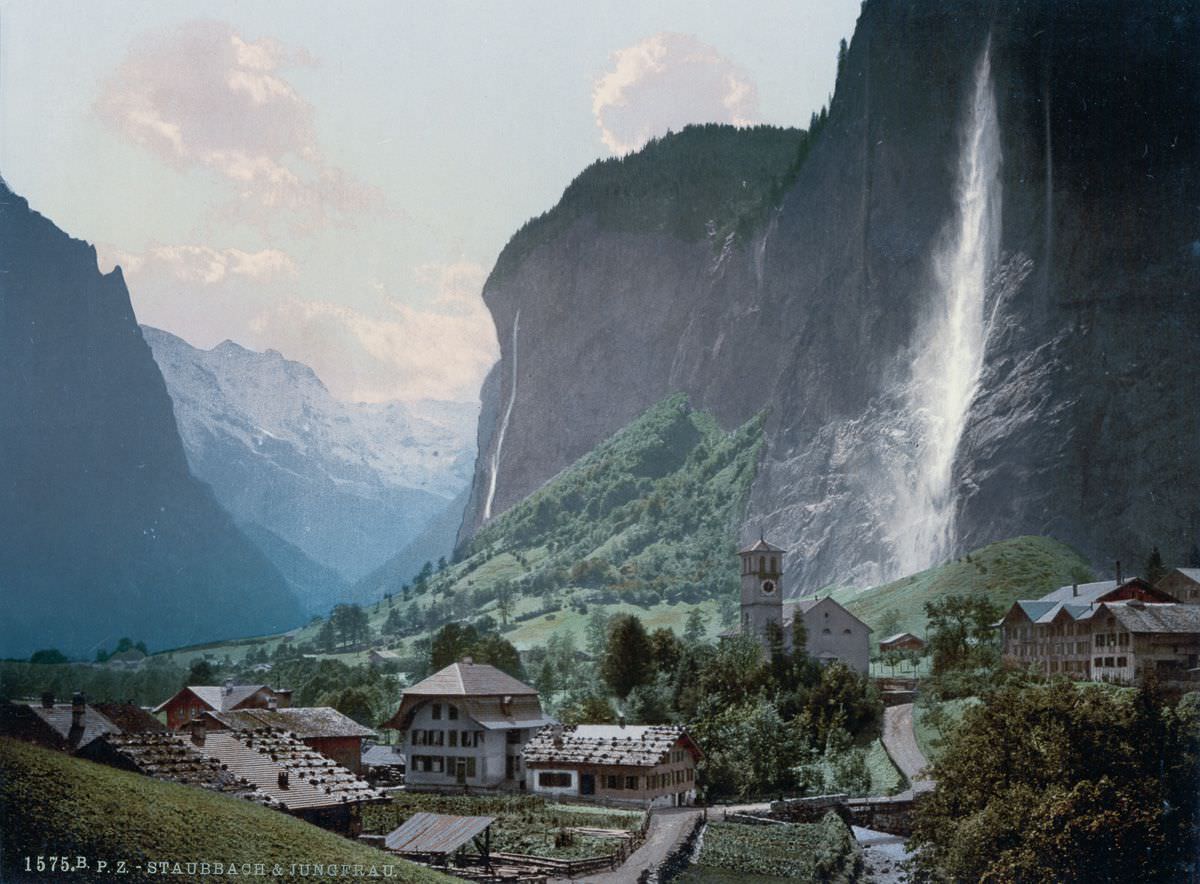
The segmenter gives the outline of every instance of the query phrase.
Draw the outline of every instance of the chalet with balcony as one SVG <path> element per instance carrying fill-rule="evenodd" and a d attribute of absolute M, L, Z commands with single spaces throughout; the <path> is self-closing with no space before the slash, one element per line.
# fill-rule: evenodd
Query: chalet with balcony
<path fill-rule="evenodd" d="M 402 732 L 402 752 L 406 759 L 405 782 L 411 788 L 471 788 L 507 790 L 524 789 L 525 781 L 521 752 L 526 742 L 541 728 L 554 720 L 543 713 L 537 690 L 491 666 L 463 658 L 404 691 L 399 709 L 382 727 Z"/>

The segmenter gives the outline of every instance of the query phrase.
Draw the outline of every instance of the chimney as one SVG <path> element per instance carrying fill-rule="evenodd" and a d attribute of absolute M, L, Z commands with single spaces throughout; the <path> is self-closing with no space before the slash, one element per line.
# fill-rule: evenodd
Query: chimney
<path fill-rule="evenodd" d="M 41 701 L 42 707 L 48 709 L 53 708 L 55 698 L 53 692 L 43 692 L 41 696 Z"/>
<path fill-rule="evenodd" d="M 72 730 L 78 729 L 82 729 L 86 704 L 84 693 L 76 691 L 72 697 L 72 719 L 71 726 Z"/>
<path fill-rule="evenodd" d="M 461 658 L 461 664 L 469 666 L 473 665 L 473 658 L 469 656 L 465 656 Z"/>
<path fill-rule="evenodd" d="M 207 729 L 203 720 L 199 716 L 191 719 L 188 726 L 190 731 L 192 743 L 197 746 L 204 746 L 205 742 Z"/>
<path fill-rule="evenodd" d="M 1116 560 L 1116 583 L 1119 587 L 1123 582 L 1122 577 L 1122 572 L 1120 560 Z"/>
<path fill-rule="evenodd" d="M 233 685 L 234 684 L 232 679 L 227 679 L 223 687 L 223 694 L 228 695 L 232 693 Z"/>
<path fill-rule="evenodd" d="M 557 723 L 552 726 L 552 736 L 553 744 L 557 747 L 561 747 L 563 744 L 563 727 L 561 723 Z"/>
<path fill-rule="evenodd" d="M 1074 582 L 1072 586 L 1072 596 L 1077 598 L 1078 594 L 1078 582 Z"/>
<path fill-rule="evenodd" d="M 277 778 L 279 789 L 289 789 L 289 774 L 287 770 L 280 770 Z"/>
<path fill-rule="evenodd" d="M 619 728 L 624 729 L 626 725 L 626 719 L 623 713 L 618 716 L 618 724 Z"/>

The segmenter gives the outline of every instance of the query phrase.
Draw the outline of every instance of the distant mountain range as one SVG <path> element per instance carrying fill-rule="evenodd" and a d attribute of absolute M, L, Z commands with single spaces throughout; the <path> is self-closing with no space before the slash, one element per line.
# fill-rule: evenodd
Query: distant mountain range
<path fill-rule="evenodd" d="M 56 647 L 69 654 L 87 655 L 128 635 L 162 647 L 293 628 L 303 620 L 301 606 L 284 578 L 261 551 L 241 533 L 207 487 L 190 473 L 163 379 L 138 328 L 121 272 L 99 273 L 95 247 L 68 236 L 0 182 L 0 611 L 0 656 L 27 656 L 38 648 Z"/>
<path fill-rule="evenodd" d="M 310 612 L 322 612 L 343 599 L 346 585 L 367 575 L 418 539 L 435 519 L 452 522 L 443 544 L 431 543 L 427 556 L 435 558 L 449 550 L 465 501 L 454 503 L 469 483 L 474 463 L 474 433 L 478 407 L 469 403 L 429 401 L 364 404 L 337 400 L 308 366 L 286 359 L 277 351 L 255 352 L 228 341 L 206 351 L 164 331 L 145 326 L 141 329 L 164 376 L 192 472 L 211 486 L 217 498 L 292 582 Z"/>

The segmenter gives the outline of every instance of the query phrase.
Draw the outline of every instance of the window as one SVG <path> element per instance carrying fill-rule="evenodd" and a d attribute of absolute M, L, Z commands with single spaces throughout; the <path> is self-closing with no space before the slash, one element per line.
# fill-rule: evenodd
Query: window
<path fill-rule="evenodd" d="M 1129 633 L 1124 632 L 1119 634 L 1118 638 L 1118 642 L 1120 646 L 1129 646 Z"/>
<path fill-rule="evenodd" d="M 429 756 L 430 766 L 430 771 L 436 773 L 444 773 L 444 765 L 445 759 L 438 756 Z"/>
<path fill-rule="evenodd" d="M 453 705 L 447 705 L 447 716 L 449 720 L 457 720 L 459 716 L 459 711 L 457 707 Z"/>
<path fill-rule="evenodd" d="M 452 730 L 448 732 L 449 734 L 449 747 L 458 747 L 458 740 L 459 732 Z"/>
<path fill-rule="evenodd" d="M 1121 657 L 1117 657 L 1116 662 L 1117 667 L 1125 667 L 1127 664 L 1127 658 L 1123 656 L 1119 656 Z"/>
<path fill-rule="evenodd" d="M 444 744 L 445 732 L 438 730 L 431 730 L 427 732 L 428 745 L 439 746 L 443 746 Z"/>
<path fill-rule="evenodd" d="M 538 777 L 538 783 L 540 787 L 547 788 L 562 788 L 571 786 L 571 774 L 563 772 L 539 772 Z"/>
<path fill-rule="evenodd" d="M 634 790 L 638 789 L 638 783 L 639 777 L 635 776 L 627 776 L 625 779 L 625 788 L 629 790 Z"/>
<path fill-rule="evenodd" d="M 617 775 L 606 775 L 605 780 L 605 787 L 610 790 L 620 790 L 622 787 L 622 778 Z"/>
<path fill-rule="evenodd" d="M 506 735 L 506 740 L 507 744 L 512 745 L 523 743 L 523 730 L 517 730 L 509 730 Z"/>
<path fill-rule="evenodd" d="M 1114 657 L 1104 657 L 1104 667 L 1109 668 L 1114 666 Z"/>
<path fill-rule="evenodd" d="M 476 777 L 476 758 L 472 756 L 466 757 L 466 775 L 469 777 Z"/>
<path fill-rule="evenodd" d="M 1103 647 L 1105 643 L 1105 638 L 1104 634 L 1099 634 L 1099 633 L 1094 636 L 1094 643 L 1096 647 Z"/>
<path fill-rule="evenodd" d="M 412 745 L 424 745 L 424 731 L 415 729 L 411 731 L 410 737 Z"/>
<path fill-rule="evenodd" d="M 440 720 L 442 717 L 442 707 L 440 703 L 434 703 L 431 707 L 431 717 L 435 720 Z"/>
<path fill-rule="evenodd" d="M 1102 658 L 1096 657 L 1093 662 L 1094 667 L 1098 668 L 1102 666 Z"/>

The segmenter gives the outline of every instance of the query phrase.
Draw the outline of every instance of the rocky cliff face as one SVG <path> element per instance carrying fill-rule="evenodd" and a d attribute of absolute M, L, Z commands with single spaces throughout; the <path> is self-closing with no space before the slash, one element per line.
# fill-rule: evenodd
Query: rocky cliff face
<path fill-rule="evenodd" d="M 467 485 L 475 453 L 471 433 L 478 408 L 468 403 L 434 402 L 349 403 L 335 399 L 308 366 L 286 359 L 276 351 L 255 352 L 228 341 L 210 350 L 201 350 L 166 332 L 146 327 L 143 333 L 164 376 L 192 471 L 211 486 L 219 501 L 240 522 L 261 526 L 349 581 L 357 580 L 413 541 Z M 343 599 L 304 593 L 325 610 Z M 335 585 L 320 574 L 313 584 Z"/>
<path fill-rule="evenodd" d="M 164 383 L 136 324 L 121 272 L 99 273 L 94 247 L 67 236 L 0 183 L 0 464 L 0 587 L 5 615 L 0 621 L 0 655 L 25 655 L 43 646 L 84 654 L 127 635 L 156 647 L 291 628 L 301 620 L 300 607 L 279 573 L 239 531 L 208 488 L 190 475 Z"/>
<path fill-rule="evenodd" d="M 781 195 L 755 213 L 709 218 L 708 236 L 613 220 L 574 197 L 588 170 L 555 209 L 514 236 L 484 289 L 502 344 L 502 361 L 485 386 L 476 477 L 462 536 L 512 505 L 660 397 L 678 390 L 731 426 L 768 406 L 767 445 L 754 486 L 745 536 L 764 530 L 792 551 L 787 565 L 801 591 L 836 583 L 876 583 L 996 539 L 1031 533 L 1055 535 L 1098 563 L 1142 560 L 1153 543 L 1170 559 L 1183 555 L 1200 531 L 1200 412 L 1194 404 L 1200 363 L 1200 73 L 1200 19 L 1188 4 L 1041 2 L 999 5 L 981 0 L 868 0 L 841 68 L 828 120 L 807 144 Z M 646 201 L 632 158 L 623 200 Z"/>

